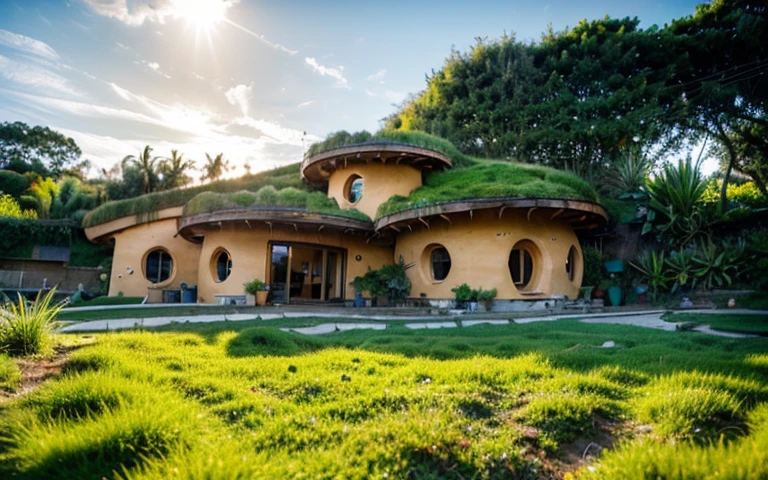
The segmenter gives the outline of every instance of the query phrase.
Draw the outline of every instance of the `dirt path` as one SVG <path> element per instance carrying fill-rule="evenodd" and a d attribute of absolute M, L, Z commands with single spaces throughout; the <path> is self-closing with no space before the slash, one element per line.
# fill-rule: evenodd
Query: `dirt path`
<path fill-rule="evenodd" d="M 45 380 L 60 375 L 64 364 L 67 360 L 71 352 L 78 347 L 69 346 L 67 347 L 56 347 L 53 356 L 48 358 L 26 359 L 17 360 L 21 375 L 21 382 L 18 388 L 14 392 L 0 391 L 0 403 L 22 396 L 39 387 Z"/>

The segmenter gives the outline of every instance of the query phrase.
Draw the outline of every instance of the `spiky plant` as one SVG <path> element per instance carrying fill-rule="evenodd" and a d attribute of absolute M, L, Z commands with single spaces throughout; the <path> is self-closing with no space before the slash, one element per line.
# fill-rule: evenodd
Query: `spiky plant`
<path fill-rule="evenodd" d="M 52 325 L 63 305 L 54 302 L 55 288 L 44 294 L 39 292 L 34 302 L 29 302 L 19 294 L 16 302 L 9 302 L 0 308 L 0 349 L 13 356 L 33 355 L 43 353 L 50 347 L 52 331 Z"/>

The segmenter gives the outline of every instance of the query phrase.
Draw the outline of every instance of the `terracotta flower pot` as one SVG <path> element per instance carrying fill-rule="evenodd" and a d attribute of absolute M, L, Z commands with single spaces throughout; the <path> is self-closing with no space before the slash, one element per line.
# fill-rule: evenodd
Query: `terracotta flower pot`
<path fill-rule="evenodd" d="M 257 306 L 262 306 L 266 305 L 268 293 L 270 292 L 263 290 L 256 292 L 256 297 L 255 301 Z"/>

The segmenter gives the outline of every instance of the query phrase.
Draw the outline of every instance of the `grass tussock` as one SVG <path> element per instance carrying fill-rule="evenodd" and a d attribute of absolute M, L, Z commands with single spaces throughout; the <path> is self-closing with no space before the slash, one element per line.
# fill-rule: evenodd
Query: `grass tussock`
<path fill-rule="evenodd" d="M 40 292 L 34 302 L 29 302 L 19 294 L 16 302 L 10 302 L 4 305 L 0 305 L 0 351 L 4 351 L 13 356 L 19 356 L 34 355 L 46 353 L 50 350 L 52 337 L 52 325 L 63 305 L 54 303 L 53 299 L 56 293 L 55 288 L 44 294 Z"/>
<path fill-rule="evenodd" d="M 190 200 L 199 194 L 205 192 L 216 192 L 221 193 L 236 192 L 244 190 L 256 191 L 265 186 L 270 185 L 276 188 L 285 188 L 292 187 L 298 189 L 306 188 L 302 182 L 299 172 L 299 163 L 271 170 L 228 180 L 221 180 L 198 186 L 171 190 L 143 195 L 136 198 L 108 202 L 89 212 L 83 219 L 83 227 L 87 228 L 119 218 L 134 215 L 146 215 L 167 208 L 183 206 Z"/>
<path fill-rule="evenodd" d="M 708 478 L 722 471 L 710 457 L 721 458 L 730 469 L 760 478 L 766 467 L 749 456 L 765 450 L 768 384 L 764 375 L 765 339 L 716 339 L 703 350 L 698 334 L 661 332 L 620 326 L 560 322 L 423 331 L 395 328 L 382 332 L 351 331 L 314 338 L 280 331 L 274 325 L 298 326 L 315 320 L 288 320 L 171 325 L 153 332 L 135 331 L 98 335 L 97 342 L 74 352 L 61 377 L 5 407 L 0 420 L 0 476 L 19 478 L 245 478 L 558 478 L 561 474 L 548 459 L 559 457 L 564 443 L 595 438 L 604 424 L 648 424 L 652 432 L 604 454 L 595 471 L 579 472 L 590 478 L 657 478 Z M 605 340 L 621 338 L 622 349 L 597 349 Z M 720 440 L 723 429 L 734 432 Z"/>
<path fill-rule="evenodd" d="M 486 163 L 467 168 L 434 173 L 427 176 L 425 184 L 412 192 L 408 197 L 394 196 L 378 208 L 377 216 L 381 217 L 413 208 L 424 207 L 447 202 L 472 199 L 515 198 L 537 198 L 570 199 L 598 202 L 599 198 L 593 188 L 585 181 L 571 174 L 543 166 L 503 163 Z"/>
<path fill-rule="evenodd" d="M 232 193 L 224 193 L 206 192 L 198 194 L 187 203 L 184 208 L 184 215 L 189 216 L 225 210 L 240 209 L 290 208 L 306 210 L 307 212 L 346 217 L 370 222 L 371 220 L 367 215 L 355 209 L 340 209 L 335 200 L 320 192 L 310 192 L 290 187 L 279 190 L 270 185 L 262 188 L 255 192 L 243 191 Z"/>
<path fill-rule="evenodd" d="M 15 361 L 5 354 L 0 353 L 0 391 L 7 391 L 12 392 L 16 390 L 21 380 L 21 375 L 18 367 Z"/>

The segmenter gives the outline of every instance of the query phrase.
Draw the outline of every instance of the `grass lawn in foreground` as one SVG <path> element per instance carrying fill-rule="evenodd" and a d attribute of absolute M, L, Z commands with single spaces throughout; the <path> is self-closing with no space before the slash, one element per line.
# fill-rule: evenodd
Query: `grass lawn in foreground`
<path fill-rule="evenodd" d="M 726 339 L 689 332 L 665 332 L 624 326 L 582 324 L 574 321 L 414 331 L 398 326 L 382 332 L 356 331 L 313 337 L 279 331 L 267 321 L 169 325 L 156 330 L 98 334 L 95 343 L 75 351 L 61 376 L 20 399 L 0 407 L 0 478 L 297 478 L 561 478 L 570 470 L 582 478 L 766 478 L 768 467 L 768 339 Z M 591 441 L 606 449 L 592 471 L 578 467 L 583 452 Z M 618 344 L 615 348 L 599 348 L 608 339 Z"/>
<path fill-rule="evenodd" d="M 709 325 L 712 329 L 722 331 L 742 333 L 747 333 L 768 336 L 768 316 L 764 315 L 753 315 L 731 314 L 726 313 L 720 314 L 708 314 L 682 313 L 680 314 L 669 314 L 664 317 L 664 320 L 672 322 L 679 322 L 694 323 L 700 325 Z"/>

